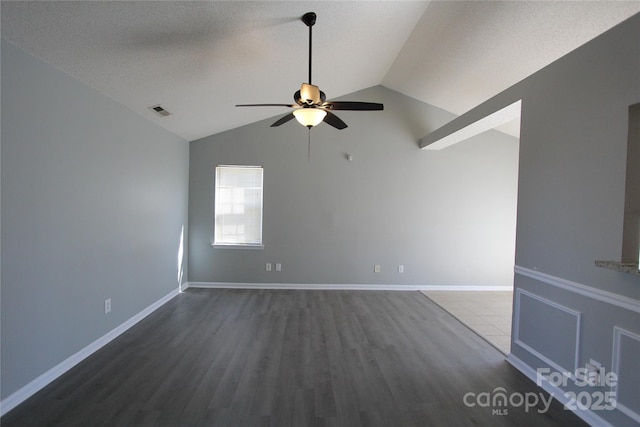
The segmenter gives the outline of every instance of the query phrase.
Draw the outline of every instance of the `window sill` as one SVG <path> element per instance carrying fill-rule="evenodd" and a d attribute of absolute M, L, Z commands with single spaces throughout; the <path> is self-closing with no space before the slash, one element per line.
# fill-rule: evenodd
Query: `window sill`
<path fill-rule="evenodd" d="M 623 263 L 615 261 L 603 261 L 597 260 L 594 264 L 598 267 L 605 268 L 616 271 L 631 274 L 640 275 L 639 265 L 636 263 Z"/>
<path fill-rule="evenodd" d="M 244 245 L 222 244 L 216 244 L 212 243 L 211 246 L 215 248 L 226 249 L 230 249 L 251 250 L 262 250 L 264 249 L 264 245 Z"/>

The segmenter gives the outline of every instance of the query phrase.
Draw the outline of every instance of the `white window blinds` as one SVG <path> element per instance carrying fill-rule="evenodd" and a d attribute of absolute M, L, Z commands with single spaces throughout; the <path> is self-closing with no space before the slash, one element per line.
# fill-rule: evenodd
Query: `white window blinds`
<path fill-rule="evenodd" d="M 215 199 L 215 218 L 214 245 L 262 246 L 263 179 L 263 168 L 256 166 L 217 166 L 216 170 Z"/>

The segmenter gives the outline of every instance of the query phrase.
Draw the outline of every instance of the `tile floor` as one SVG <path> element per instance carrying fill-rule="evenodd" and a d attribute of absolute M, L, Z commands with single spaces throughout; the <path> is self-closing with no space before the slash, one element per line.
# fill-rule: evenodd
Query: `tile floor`
<path fill-rule="evenodd" d="M 512 307 L 513 291 L 422 291 L 425 295 L 488 341 L 505 354 L 510 354 L 510 349 Z"/>

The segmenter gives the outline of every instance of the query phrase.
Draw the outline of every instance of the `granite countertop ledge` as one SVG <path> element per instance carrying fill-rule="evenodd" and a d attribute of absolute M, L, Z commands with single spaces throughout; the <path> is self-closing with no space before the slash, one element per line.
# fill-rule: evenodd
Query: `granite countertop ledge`
<path fill-rule="evenodd" d="M 599 261 L 595 261 L 595 265 L 599 267 L 610 269 L 615 271 L 633 274 L 640 275 L 639 264 L 637 263 L 623 263 L 616 261 L 603 261 L 597 260 Z"/>

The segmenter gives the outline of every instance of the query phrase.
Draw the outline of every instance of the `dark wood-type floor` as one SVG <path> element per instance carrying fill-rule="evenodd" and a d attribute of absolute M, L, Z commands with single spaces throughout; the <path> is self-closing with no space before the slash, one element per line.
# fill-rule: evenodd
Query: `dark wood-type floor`
<path fill-rule="evenodd" d="M 191 289 L 177 297 L 0 419 L 2 427 L 23 426 L 270 426 L 274 427 L 335 426 L 351 427 L 364 426 L 406 427 L 411 426 L 581 426 L 586 425 L 555 401 L 548 413 L 540 414 L 535 408 L 525 412 L 523 407 L 506 407 L 508 415 L 492 415 L 492 407 L 467 407 L 463 402 L 464 394 L 490 392 L 501 386 L 509 393 L 541 392 L 535 385 L 506 362 L 503 355 L 419 292 L 238 290 Z"/>

